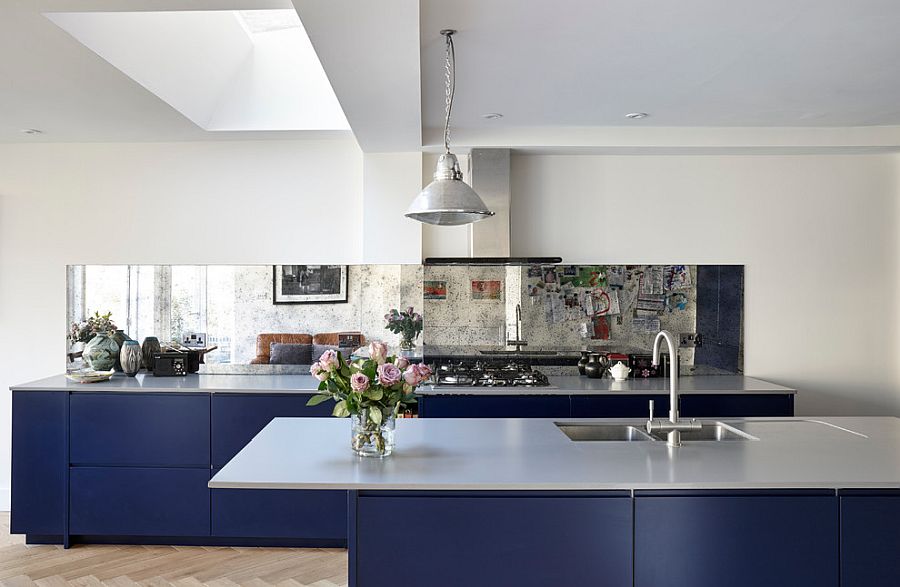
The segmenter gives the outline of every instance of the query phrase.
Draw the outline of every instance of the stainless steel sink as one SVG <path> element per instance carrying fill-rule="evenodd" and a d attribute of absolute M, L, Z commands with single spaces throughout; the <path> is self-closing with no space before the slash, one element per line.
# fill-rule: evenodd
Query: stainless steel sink
<path fill-rule="evenodd" d="M 760 440 L 749 434 L 722 422 L 703 422 L 701 428 L 693 430 L 681 430 L 681 442 L 708 441 L 714 442 L 727 441 L 737 441 Z M 663 432 L 652 434 L 659 440 L 666 441 L 666 434 Z"/>
<path fill-rule="evenodd" d="M 557 351 L 526 350 L 519 351 L 515 350 L 480 350 L 479 353 L 487 355 L 534 355 L 547 356 L 558 355 Z"/>
<path fill-rule="evenodd" d="M 623 442 L 646 441 L 652 442 L 656 440 L 650 435 L 636 426 L 625 424 L 583 423 L 566 423 L 556 422 L 555 424 L 571 441 L 618 441 Z"/>

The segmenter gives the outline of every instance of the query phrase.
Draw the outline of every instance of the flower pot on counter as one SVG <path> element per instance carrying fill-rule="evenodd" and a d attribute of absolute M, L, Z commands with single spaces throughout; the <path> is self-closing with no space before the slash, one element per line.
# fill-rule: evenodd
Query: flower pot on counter
<path fill-rule="evenodd" d="M 113 369 L 118 358 L 119 352 L 119 346 L 106 332 L 94 334 L 96 335 L 86 343 L 82 352 L 82 357 L 85 363 L 88 368 L 97 371 L 108 371 Z"/>
<path fill-rule="evenodd" d="M 151 373 L 152 373 L 154 365 L 154 355 L 161 352 L 161 346 L 157 338 L 152 336 L 145 338 L 141 345 L 142 363 L 144 369 Z"/>
<path fill-rule="evenodd" d="M 601 378 L 608 366 L 606 358 L 599 353 L 589 353 L 589 359 L 585 366 L 585 373 L 588 378 Z"/>
<path fill-rule="evenodd" d="M 132 377 L 136 375 L 141 368 L 142 360 L 142 353 L 140 345 L 135 341 L 130 339 L 123 342 L 122 346 L 119 353 L 119 361 L 125 374 Z"/>

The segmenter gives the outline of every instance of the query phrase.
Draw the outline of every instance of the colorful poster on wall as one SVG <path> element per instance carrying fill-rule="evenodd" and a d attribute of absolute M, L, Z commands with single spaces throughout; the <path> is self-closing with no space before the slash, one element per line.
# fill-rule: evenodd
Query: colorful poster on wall
<path fill-rule="evenodd" d="M 691 288 L 692 284 L 691 275 L 688 266 L 684 265 L 670 265 L 665 267 L 665 285 L 667 290 L 678 290 Z"/>
<path fill-rule="evenodd" d="M 502 300 L 502 281 L 498 280 L 471 280 L 471 297 L 473 300 L 494 301 L 498 301 Z"/>
<path fill-rule="evenodd" d="M 428 300 L 447 300 L 447 281 L 429 280 L 423 281 L 423 299 Z"/>

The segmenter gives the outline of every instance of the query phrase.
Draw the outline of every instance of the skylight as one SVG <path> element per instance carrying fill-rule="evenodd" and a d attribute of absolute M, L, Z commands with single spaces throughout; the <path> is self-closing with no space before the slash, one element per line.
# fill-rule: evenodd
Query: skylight
<path fill-rule="evenodd" d="M 348 130 L 349 125 L 302 23 L 293 9 L 218 11 L 114 12 L 46 13 L 47 17 L 95 53 L 207 131 Z"/>

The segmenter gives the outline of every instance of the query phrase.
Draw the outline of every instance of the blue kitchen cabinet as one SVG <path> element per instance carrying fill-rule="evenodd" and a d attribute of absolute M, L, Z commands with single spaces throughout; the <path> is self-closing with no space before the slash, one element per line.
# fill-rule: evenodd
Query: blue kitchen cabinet
<path fill-rule="evenodd" d="M 209 469 L 175 468 L 80 467 L 70 470 L 70 534 L 77 535 L 113 536 L 201 537 L 210 535 Z"/>
<path fill-rule="evenodd" d="M 61 538 L 65 531 L 67 491 L 67 426 L 68 394 L 55 392 L 29 391 L 12 393 L 12 468 L 10 533 Z"/>
<path fill-rule="evenodd" d="M 680 409 L 682 417 L 699 418 L 758 417 L 789 417 L 794 415 L 794 397 L 790 394 L 780 394 L 745 393 L 741 394 L 685 394 L 680 396 Z"/>
<path fill-rule="evenodd" d="M 833 490 L 762 491 L 635 491 L 634 522 L 634 587 L 758 587 L 764 585 L 770 587 L 837 587 L 839 578 L 839 501 Z"/>
<path fill-rule="evenodd" d="M 569 395 L 429 395 L 419 397 L 419 417 L 438 418 L 568 418 L 571 412 Z"/>
<path fill-rule="evenodd" d="M 649 401 L 654 400 L 655 417 L 663 418 L 668 416 L 669 404 L 669 395 L 610 395 L 571 395 L 572 417 L 579 418 L 640 418 L 647 419 L 649 415 Z"/>
<path fill-rule="evenodd" d="M 575 586 L 632 586 L 632 500 L 627 492 L 476 492 L 468 494 L 456 492 L 360 492 L 351 494 L 350 587 L 393 587 L 397 585 L 427 585 L 431 587 L 491 587 L 505 585 L 520 587 Z"/>
<path fill-rule="evenodd" d="M 210 467 L 210 394 L 164 393 L 88 393 L 72 393 L 70 403 L 70 461 L 74 466 L 85 465 L 191 467 Z"/>
<path fill-rule="evenodd" d="M 322 546 L 336 546 L 345 544 L 347 533 L 347 490 L 229 490 L 217 489 L 211 491 L 212 533 L 218 537 L 284 539 Z M 223 466 L 275 417 L 326 417 L 331 415 L 334 402 L 326 402 L 313 407 L 305 406 L 312 394 L 215 394 L 212 399 L 212 460 L 216 470 Z M 297 450 L 315 450 L 315 447 L 298 447 Z"/>
<path fill-rule="evenodd" d="M 840 490 L 841 532 L 841 587 L 869 587 L 875 585 L 900 585 L 900 490 Z"/>
<path fill-rule="evenodd" d="M 212 401 L 212 463 L 214 468 L 221 468 L 245 446 L 275 417 L 330 417 L 335 403 L 330 401 L 312 407 L 305 405 L 313 394 L 229 394 L 213 394 Z"/>

